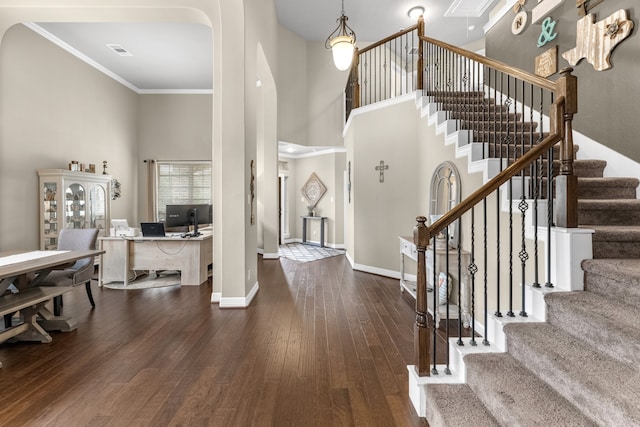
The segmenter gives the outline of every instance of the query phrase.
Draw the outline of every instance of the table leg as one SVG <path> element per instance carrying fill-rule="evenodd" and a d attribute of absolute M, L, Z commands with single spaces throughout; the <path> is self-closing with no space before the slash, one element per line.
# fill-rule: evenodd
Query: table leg
<path fill-rule="evenodd" d="M 321 226 L 321 231 L 320 242 L 320 246 L 324 248 L 325 246 L 324 234 L 325 228 L 325 220 L 323 219 L 320 220 Z"/>
<path fill-rule="evenodd" d="M 302 232 L 302 243 L 305 243 L 307 239 L 306 240 L 307 232 L 307 220 L 306 218 L 302 218 L 302 227 L 303 225 Z"/>

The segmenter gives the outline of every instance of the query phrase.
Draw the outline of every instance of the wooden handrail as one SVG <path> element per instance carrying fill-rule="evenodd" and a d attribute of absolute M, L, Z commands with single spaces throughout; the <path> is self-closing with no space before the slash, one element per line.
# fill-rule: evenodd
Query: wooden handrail
<path fill-rule="evenodd" d="M 508 65 L 502 62 L 488 58 L 465 49 L 448 44 L 444 42 L 426 37 L 420 37 L 421 40 L 456 53 L 479 63 L 486 65 L 511 76 L 553 92 L 557 91 L 557 84 L 550 80 Z"/>
<path fill-rule="evenodd" d="M 443 230 L 480 202 L 542 155 L 557 143 L 563 140 L 564 128 L 564 123 L 563 119 L 565 107 L 565 97 L 560 97 L 554 102 L 550 116 L 553 129 L 553 134 L 549 135 L 536 145 L 529 151 L 469 196 L 459 204 L 450 210 L 427 228 L 428 238 L 438 233 Z"/>
<path fill-rule="evenodd" d="M 417 29 L 421 22 L 419 19 L 418 23 L 406 28 L 406 29 L 397 32 L 381 40 L 361 49 L 359 49 L 359 53 L 362 54 L 377 47 L 381 46 L 390 41 L 396 38 L 411 32 Z"/>

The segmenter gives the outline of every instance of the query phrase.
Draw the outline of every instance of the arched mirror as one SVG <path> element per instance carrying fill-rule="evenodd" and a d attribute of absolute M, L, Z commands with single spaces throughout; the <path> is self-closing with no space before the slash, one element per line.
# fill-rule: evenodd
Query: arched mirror
<path fill-rule="evenodd" d="M 456 167 L 453 163 L 446 161 L 437 166 L 433 174 L 431 182 L 430 203 L 430 223 L 434 222 L 444 214 L 460 203 L 460 177 Z M 457 248 L 459 244 L 460 225 L 458 220 L 449 225 L 449 238 L 448 243 L 450 247 Z M 444 238 L 444 236 L 439 237 Z"/>

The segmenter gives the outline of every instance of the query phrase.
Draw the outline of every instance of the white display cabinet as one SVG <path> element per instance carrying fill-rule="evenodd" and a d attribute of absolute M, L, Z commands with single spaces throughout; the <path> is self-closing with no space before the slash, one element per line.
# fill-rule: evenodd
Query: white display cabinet
<path fill-rule="evenodd" d="M 111 175 L 71 171 L 64 169 L 38 169 L 39 185 L 38 193 L 40 209 L 40 244 L 41 250 L 52 250 L 57 248 L 59 230 L 66 228 L 96 228 L 100 230 L 99 236 L 104 236 L 110 224 L 111 183 L 112 179 Z"/>

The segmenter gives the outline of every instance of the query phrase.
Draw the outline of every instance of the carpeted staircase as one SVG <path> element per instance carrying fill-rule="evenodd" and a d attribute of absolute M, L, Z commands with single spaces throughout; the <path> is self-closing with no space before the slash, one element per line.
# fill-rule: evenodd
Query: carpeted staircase
<path fill-rule="evenodd" d="M 553 292 L 546 294 L 547 323 L 510 323 L 505 326 L 508 352 L 468 354 L 464 358 L 467 375 L 467 384 L 428 384 L 426 412 L 429 426 L 592 426 L 640 426 L 640 227 L 640 200 L 636 199 L 637 178 L 603 178 L 605 162 L 596 160 L 580 160 L 575 162 L 575 172 L 579 177 L 579 222 L 582 227 L 594 229 L 593 242 L 594 259 L 581 262 L 584 273 L 584 292 Z"/>
<path fill-rule="evenodd" d="M 557 292 L 547 294 L 548 318 L 546 323 L 513 323 L 505 326 L 508 353 L 472 354 L 465 356 L 467 371 L 467 384 L 434 384 L 428 386 L 427 418 L 431 426 L 497 425 L 544 426 L 631 426 L 640 425 L 640 317 L 640 245 L 636 238 L 640 232 L 640 202 L 635 197 L 636 179 L 591 177 L 579 177 L 580 205 L 579 217 L 581 224 L 596 230 L 593 240 L 594 259 L 583 261 L 582 266 L 585 273 L 585 292 Z M 578 161 L 585 164 L 575 169 L 580 173 L 598 171 L 601 176 L 602 168 L 588 167 L 603 162 Z"/>

